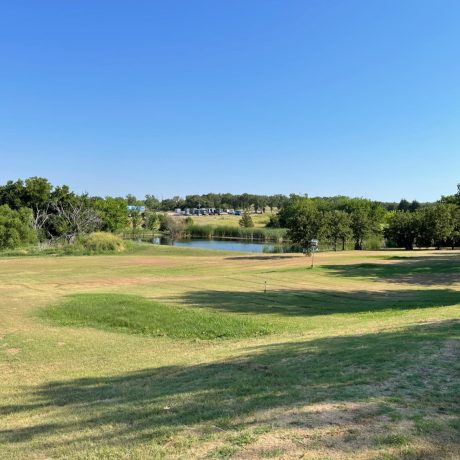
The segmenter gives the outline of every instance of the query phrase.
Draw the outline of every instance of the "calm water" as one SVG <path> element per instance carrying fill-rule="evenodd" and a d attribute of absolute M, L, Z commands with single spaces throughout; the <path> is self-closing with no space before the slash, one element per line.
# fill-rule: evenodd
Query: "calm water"
<path fill-rule="evenodd" d="M 174 242 L 174 246 L 179 247 L 185 247 L 209 249 L 218 250 L 237 251 L 241 252 L 262 253 L 265 246 L 271 246 L 270 244 L 264 243 L 250 242 L 226 240 L 193 239 L 188 239 Z M 156 238 L 154 242 L 156 244 L 169 244 L 169 240 Z"/>

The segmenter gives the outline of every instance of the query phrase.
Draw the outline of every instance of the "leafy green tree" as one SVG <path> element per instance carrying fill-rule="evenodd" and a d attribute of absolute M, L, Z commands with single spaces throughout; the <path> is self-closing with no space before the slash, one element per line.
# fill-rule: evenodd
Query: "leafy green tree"
<path fill-rule="evenodd" d="M 385 211 L 381 205 L 372 201 L 360 198 L 356 198 L 349 201 L 348 207 L 351 218 L 351 227 L 356 250 L 362 250 L 364 241 L 367 237 L 381 233 L 380 224 L 383 219 Z"/>
<path fill-rule="evenodd" d="M 322 226 L 322 215 L 318 210 L 314 201 L 306 197 L 292 196 L 290 202 L 284 207 L 280 213 L 280 218 L 288 229 L 288 236 L 291 241 L 306 250 L 310 247 L 310 240 L 317 239 L 321 232 Z"/>
<path fill-rule="evenodd" d="M 96 209 L 101 220 L 101 230 L 106 231 L 115 232 L 126 228 L 128 224 L 128 217 L 127 204 L 126 200 L 119 198 L 106 197 L 105 199 L 97 199 L 93 204 L 94 208 Z"/>
<path fill-rule="evenodd" d="M 165 211 L 170 211 L 175 209 L 184 207 L 184 200 L 178 196 L 175 196 L 174 198 L 162 200 L 160 208 Z M 203 203 L 198 203 L 201 204 L 201 207 L 208 207 L 203 205 Z"/>
<path fill-rule="evenodd" d="M 158 229 L 160 224 L 160 220 L 159 219 L 158 214 L 152 211 L 146 211 L 144 217 L 144 222 L 145 228 L 155 233 Z"/>
<path fill-rule="evenodd" d="M 9 209 L 18 210 L 23 207 L 24 207 L 23 202 L 25 191 L 25 187 L 23 181 L 19 179 L 15 182 L 10 180 L 4 185 L 0 187 L 0 205 L 7 205 L 11 208 Z"/>
<path fill-rule="evenodd" d="M 389 220 L 389 226 L 384 230 L 384 234 L 387 239 L 395 242 L 398 247 L 403 247 L 407 250 L 412 250 L 416 239 L 419 228 L 419 217 L 417 213 L 406 211 L 397 211 L 392 214 Z"/>
<path fill-rule="evenodd" d="M 239 221 L 239 225 L 242 227 L 246 228 L 250 228 L 254 227 L 254 224 L 251 216 L 249 212 L 250 211 L 245 210 L 240 220 Z"/>
<path fill-rule="evenodd" d="M 266 225 L 267 228 L 280 228 L 280 219 L 278 214 L 272 214 L 271 216 L 270 214 L 269 220 Z"/>
<path fill-rule="evenodd" d="M 23 208 L 17 210 L 13 210 L 7 205 L 2 205 L 0 208 L 0 249 L 12 249 L 23 245 L 32 243 L 36 241 L 36 233 L 33 228 L 32 217 L 33 217 L 31 209 Z"/>
<path fill-rule="evenodd" d="M 143 223 L 143 216 L 141 212 L 137 209 L 134 209 L 129 212 L 129 216 L 131 225 L 133 232 L 142 227 Z"/>
<path fill-rule="evenodd" d="M 452 220 L 453 228 L 450 240 L 451 246 L 453 250 L 456 247 L 460 246 L 460 206 L 455 206 L 452 210 Z M 460 187 L 459 185 L 459 189 L 460 191 Z"/>
<path fill-rule="evenodd" d="M 128 205 L 135 206 L 139 205 L 139 201 L 137 200 L 136 196 L 132 195 L 133 194 L 128 194 L 126 197 L 126 201 Z"/>
<path fill-rule="evenodd" d="M 423 208 L 418 211 L 419 215 L 419 228 L 416 243 L 418 247 L 428 247 L 435 246 L 438 250 L 442 246 L 448 244 L 449 239 L 451 239 L 454 231 L 453 210 L 456 205 L 450 204 L 438 203 Z"/>
<path fill-rule="evenodd" d="M 405 199 L 401 199 L 398 205 L 398 211 L 409 211 L 410 209 L 410 203 L 409 201 Z"/>
<path fill-rule="evenodd" d="M 159 209 L 160 207 L 160 202 L 155 196 L 151 195 L 146 195 L 144 200 L 144 204 L 147 209 L 151 211 L 155 211 Z"/>
<path fill-rule="evenodd" d="M 349 214 L 343 211 L 337 210 L 329 211 L 324 214 L 322 230 L 324 237 L 332 243 L 335 251 L 337 250 L 337 246 L 340 241 L 342 244 L 342 250 L 344 250 L 346 242 L 352 237 L 351 222 L 351 218 Z"/>
<path fill-rule="evenodd" d="M 51 197 L 51 193 L 53 188 L 49 181 L 45 178 L 39 177 L 32 177 L 25 180 L 25 184 L 23 196 L 23 206 L 28 207 L 34 210 L 40 208 L 49 202 Z"/>

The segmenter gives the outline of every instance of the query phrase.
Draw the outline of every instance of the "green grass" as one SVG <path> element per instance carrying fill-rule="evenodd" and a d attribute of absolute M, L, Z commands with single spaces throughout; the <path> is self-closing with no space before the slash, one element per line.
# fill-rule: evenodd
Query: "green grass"
<path fill-rule="evenodd" d="M 39 312 L 40 317 L 51 320 L 57 324 L 67 326 L 92 327 L 105 330 L 151 336 L 165 336 L 174 338 L 189 339 L 193 338 L 204 339 L 256 337 L 274 332 L 274 328 L 256 319 L 217 312 L 213 312 L 164 304 L 133 295 L 109 294 L 76 294 L 66 298 L 64 303 L 47 307 Z"/>

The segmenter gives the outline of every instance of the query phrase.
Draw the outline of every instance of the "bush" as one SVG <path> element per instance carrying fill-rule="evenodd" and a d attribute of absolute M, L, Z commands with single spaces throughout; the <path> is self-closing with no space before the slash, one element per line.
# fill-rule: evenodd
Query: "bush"
<path fill-rule="evenodd" d="M 24 208 L 17 210 L 12 210 L 8 205 L 0 206 L 0 249 L 13 249 L 36 241 L 36 233 L 32 225 L 32 213 L 30 209 Z"/>
<path fill-rule="evenodd" d="M 280 219 L 278 215 L 276 214 L 272 215 L 271 215 L 267 224 L 266 223 L 266 228 L 279 228 L 281 227 L 280 223 Z"/>
<path fill-rule="evenodd" d="M 173 242 L 183 237 L 184 233 L 186 233 L 185 224 L 183 220 L 175 218 L 170 216 L 166 216 L 166 217 L 162 223 L 164 230 L 168 235 L 172 242 Z"/>
<path fill-rule="evenodd" d="M 111 233 L 103 232 L 96 232 L 85 237 L 81 238 L 80 242 L 85 250 L 92 252 L 120 252 L 125 250 L 125 245 L 123 241 L 120 237 L 115 235 Z"/>
<path fill-rule="evenodd" d="M 382 237 L 376 235 L 374 236 L 370 236 L 364 241 L 363 246 L 366 250 L 379 250 L 384 246 L 383 242 Z"/>
<path fill-rule="evenodd" d="M 246 210 L 243 214 L 243 215 L 239 222 L 240 227 L 246 228 L 250 228 L 254 227 L 254 224 L 249 212 L 247 211 Z"/>

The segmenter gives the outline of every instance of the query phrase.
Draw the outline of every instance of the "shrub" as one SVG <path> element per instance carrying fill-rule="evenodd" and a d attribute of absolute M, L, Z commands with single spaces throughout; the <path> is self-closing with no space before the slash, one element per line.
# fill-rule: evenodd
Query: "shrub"
<path fill-rule="evenodd" d="M 364 241 L 363 246 L 367 250 L 377 250 L 381 249 L 383 245 L 383 241 L 381 236 L 375 235 L 374 236 L 370 236 Z"/>
<path fill-rule="evenodd" d="M 36 233 L 32 225 L 32 213 L 30 209 L 24 208 L 17 210 L 12 210 L 8 205 L 0 206 L 0 249 L 13 249 L 23 245 L 29 244 L 36 241 Z"/>
<path fill-rule="evenodd" d="M 266 228 L 281 228 L 279 216 L 276 214 L 273 215 L 271 215 L 267 224 L 266 223 Z"/>
<path fill-rule="evenodd" d="M 247 211 L 246 210 L 243 214 L 243 215 L 239 222 L 240 227 L 246 228 L 250 228 L 254 227 L 254 224 L 249 212 Z"/>
<path fill-rule="evenodd" d="M 168 235 L 172 242 L 176 241 L 182 237 L 186 231 L 184 221 L 180 219 L 174 218 L 170 216 L 166 216 L 166 217 L 162 223 L 164 230 Z"/>
<path fill-rule="evenodd" d="M 82 237 L 80 241 L 85 250 L 92 252 L 120 252 L 125 250 L 125 245 L 123 241 L 120 237 L 115 235 L 111 233 L 103 232 L 96 232 L 89 235 L 90 236 Z"/>

